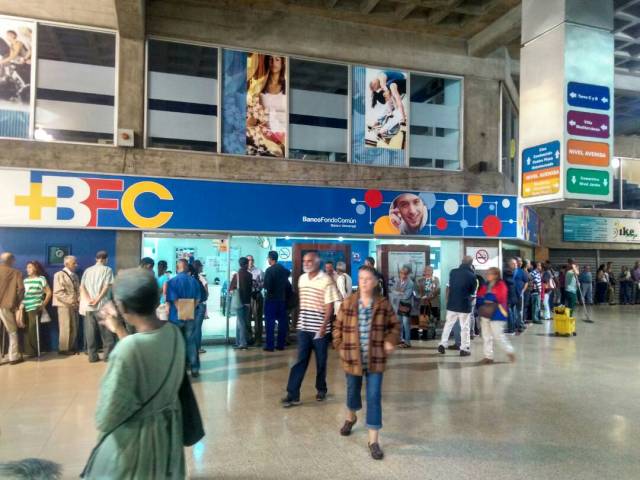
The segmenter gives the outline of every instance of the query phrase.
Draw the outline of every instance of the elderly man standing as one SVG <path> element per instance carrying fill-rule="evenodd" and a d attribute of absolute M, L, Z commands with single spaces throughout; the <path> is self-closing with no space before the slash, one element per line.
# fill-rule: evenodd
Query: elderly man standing
<path fill-rule="evenodd" d="M 108 361 L 108 357 L 115 345 L 115 335 L 98 322 L 97 313 L 108 301 L 107 296 L 114 279 L 113 270 L 107 265 L 108 255 L 106 251 L 98 251 L 96 254 L 96 264 L 86 269 L 82 277 L 80 286 L 83 299 L 85 316 L 84 329 L 88 354 L 90 363 L 99 362 L 97 342 L 98 334 L 101 338 L 104 352 L 104 362 Z"/>
<path fill-rule="evenodd" d="M 14 268 L 15 260 L 14 255 L 8 252 L 0 253 L 0 319 L 9 335 L 9 364 L 14 365 L 22 362 L 23 360 L 19 353 L 18 344 L 18 331 L 15 314 L 22 300 L 24 293 L 24 287 L 22 275 L 20 271 Z"/>
<path fill-rule="evenodd" d="M 77 275 L 75 272 L 77 268 L 77 259 L 73 256 L 66 256 L 64 259 L 64 268 L 54 275 L 53 288 L 53 305 L 57 307 L 59 328 L 59 353 L 65 355 L 72 355 L 76 353 L 76 342 L 78 330 L 78 313 L 80 290 L 80 283 Z"/>
<path fill-rule="evenodd" d="M 325 401 L 327 392 L 326 373 L 329 340 L 328 335 L 331 329 L 330 322 L 333 313 L 334 303 L 340 298 L 335 284 L 332 278 L 320 269 L 321 260 L 316 251 L 306 253 L 303 258 L 303 268 L 305 273 L 301 275 L 298 281 L 299 303 L 300 307 L 298 323 L 298 358 L 296 364 L 291 368 L 287 388 L 287 395 L 282 401 L 284 408 L 300 405 L 300 390 L 313 351 L 316 357 L 316 401 Z"/>
<path fill-rule="evenodd" d="M 477 282 L 475 274 L 472 268 L 473 260 L 470 256 L 465 256 L 460 266 L 450 272 L 447 303 L 446 322 L 443 330 L 440 344 L 438 348 L 439 353 L 444 354 L 446 350 L 446 346 L 451 332 L 456 322 L 460 322 L 461 336 L 460 356 L 470 356 L 470 320 L 472 301 L 472 297 L 475 293 L 477 288 Z"/>

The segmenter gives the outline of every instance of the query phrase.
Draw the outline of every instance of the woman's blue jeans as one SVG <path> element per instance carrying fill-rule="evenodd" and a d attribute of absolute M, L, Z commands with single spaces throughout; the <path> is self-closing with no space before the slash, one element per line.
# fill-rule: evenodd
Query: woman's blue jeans
<path fill-rule="evenodd" d="M 369 373 L 365 370 L 361 376 L 346 374 L 347 390 L 347 408 L 352 411 L 356 412 L 362 409 L 362 403 L 361 394 L 363 378 L 366 378 L 366 400 L 367 404 L 366 421 L 367 428 L 373 430 L 378 430 L 382 428 L 382 418 L 381 395 L 383 373 Z"/>
<path fill-rule="evenodd" d="M 236 346 L 242 348 L 247 347 L 247 324 L 249 312 L 249 305 L 241 305 L 238 309 L 236 313 Z"/>

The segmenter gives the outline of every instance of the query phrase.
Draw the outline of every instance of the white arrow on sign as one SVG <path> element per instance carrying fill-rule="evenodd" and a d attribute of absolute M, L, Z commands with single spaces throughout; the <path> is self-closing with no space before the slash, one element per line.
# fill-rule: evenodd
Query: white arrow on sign
<path fill-rule="evenodd" d="M 560 156 L 560 153 L 557 149 L 555 153 L 555 157 L 557 160 Z"/>
<path fill-rule="evenodd" d="M 575 176 L 572 176 L 571 180 L 574 185 L 576 182 L 577 181 Z"/>
<path fill-rule="evenodd" d="M 603 182 L 604 186 L 607 187 L 608 185 L 608 180 L 605 178 Z"/>
<path fill-rule="evenodd" d="M 527 165 L 530 165 L 531 163 L 531 159 L 529 156 L 526 160 Z"/>
<path fill-rule="evenodd" d="M 604 125 L 601 125 L 601 130 L 605 131 L 608 130 L 608 126 L 606 124 L 602 124 Z"/>
<path fill-rule="evenodd" d="M 609 101 L 607 97 L 602 97 L 601 101 L 603 102 L 601 103 L 608 103 Z"/>
<path fill-rule="evenodd" d="M 570 120 L 572 121 L 569 121 L 569 125 L 574 126 L 576 125 L 576 122 L 574 120 Z"/>
<path fill-rule="evenodd" d="M 569 96 L 572 98 L 576 98 L 577 96 L 578 95 L 574 92 L 570 92 Z"/>

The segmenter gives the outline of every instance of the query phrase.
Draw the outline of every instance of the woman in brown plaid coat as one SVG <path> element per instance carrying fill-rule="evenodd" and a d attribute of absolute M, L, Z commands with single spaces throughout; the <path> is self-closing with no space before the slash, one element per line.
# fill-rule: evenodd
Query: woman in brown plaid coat
<path fill-rule="evenodd" d="M 386 298 L 376 295 L 377 275 L 373 268 L 366 266 L 360 268 L 358 278 L 358 291 L 345 299 L 337 315 L 333 331 L 333 345 L 339 352 L 343 367 L 346 373 L 347 393 L 347 418 L 339 433 L 344 436 L 348 436 L 357 421 L 356 412 L 362 408 L 361 392 L 363 377 L 366 378 L 366 398 L 367 406 L 366 423 L 369 430 L 369 447 L 371 456 L 378 461 L 384 457 L 379 444 L 379 431 L 382 427 L 381 393 L 383 373 L 388 355 L 392 353 L 399 340 L 400 325 L 392 308 Z"/>

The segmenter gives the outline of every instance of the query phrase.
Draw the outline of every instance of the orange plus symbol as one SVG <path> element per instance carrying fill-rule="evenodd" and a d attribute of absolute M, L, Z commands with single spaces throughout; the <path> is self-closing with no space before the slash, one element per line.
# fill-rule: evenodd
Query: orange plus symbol
<path fill-rule="evenodd" d="M 28 195 L 15 195 L 15 205 L 27 207 L 29 208 L 29 220 L 40 220 L 42 216 L 42 208 L 51 207 L 56 207 L 56 197 L 47 197 L 42 195 L 42 183 L 31 183 L 30 194 Z"/>

